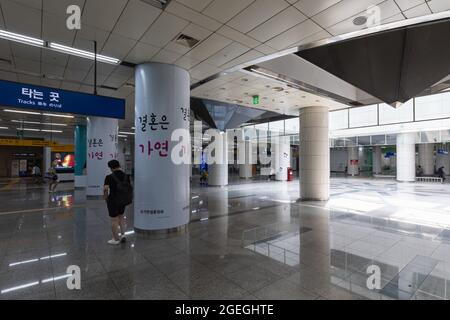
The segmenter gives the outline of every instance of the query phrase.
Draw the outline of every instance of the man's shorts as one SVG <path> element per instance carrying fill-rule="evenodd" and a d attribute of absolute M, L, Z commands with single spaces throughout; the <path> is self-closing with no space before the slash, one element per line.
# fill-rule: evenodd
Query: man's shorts
<path fill-rule="evenodd" d="M 109 216 L 112 218 L 114 218 L 120 215 L 123 215 L 125 211 L 125 206 L 119 206 L 112 201 L 111 200 L 107 200 L 107 205 Z"/>

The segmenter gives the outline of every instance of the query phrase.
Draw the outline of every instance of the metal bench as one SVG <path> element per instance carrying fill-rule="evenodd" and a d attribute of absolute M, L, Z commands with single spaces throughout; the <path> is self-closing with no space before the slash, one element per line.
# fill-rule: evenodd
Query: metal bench
<path fill-rule="evenodd" d="M 422 176 L 420 177 L 416 177 L 416 181 L 419 182 L 438 182 L 443 183 L 443 179 L 439 177 L 429 176 Z"/>

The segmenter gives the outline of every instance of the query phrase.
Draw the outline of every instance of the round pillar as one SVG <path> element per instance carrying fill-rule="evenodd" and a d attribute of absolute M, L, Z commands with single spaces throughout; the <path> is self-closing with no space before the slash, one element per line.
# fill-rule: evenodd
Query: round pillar
<path fill-rule="evenodd" d="M 248 140 L 244 140 L 244 136 L 242 140 L 238 140 L 238 158 L 239 166 L 239 176 L 240 178 L 247 179 L 252 178 L 253 174 L 253 165 L 250 163 L 252 162 L 250 158 L 252 157 L 253 153 L 251 152 L 251 148 L 252 146 L 250 141 Z"/>
<path fill-rule="evenodd" d="M 110 160 L 117 159 L 118 127 L 118 120 L 116 119 L 93 117 L 87 117 L 87 185 L 86 196 L 102 196 L 105 176 L 111 173 L 107 165 Z"/>
<path fill-rule="evenodd" d="M 208 180 L 208 185 L 213 186 L 224 186 L 228 185 L 228 143 L 227 134 L 222 132 L 220 136 L 221 136 L 221 141 L 218 145 L 216 142 L 217 148 L 221 148 L 221 152 L 220 157 L 216 157 L 216 163 L 209 165 L 208 169 L 209 173 Z"/>
<path fill-rule="evenodd" d="M 411 182 L 415 181 L 415 175 L 416 171 L 415 164 L 415 154 L 416 133 L 399 133 L 397 136 L 397 140 L 396 144 L 397 150 L 397 157 L 396 155 L 397 163 L 397 181 L 404 182 Z"/>
<path fill-rule="evenodd" d="M 382 157 L 381 151 L 381 147 L 377 146 L 374 146 L 372 150 L 372 159 L 373 163 L 372 164 L 372 168 L 373 174 L 381 174 L 382 170 L 381 161 L 382 161 L 381 157 Z"/>
<path fill-rule="evenodd" d="M 348 152 L 348 161 L 347 168 L 348 166 L 348 171 L 347 173 L 352 176 L 358 175 L 359 171 L 359 158 L 358 147 L 349 147 L 347 148 Z"/>
<path fill-rule="evenodd" d="M 418 147 L 419 165 L 422 167 L 424 176 L 425 175 L 433 175 L 434 173 L 434 144 L 419 144 Z"/>
<path fill-rule="evenodd" d="M 74 184 L 75 188 L 86 188 L 87 182 L 87 178 L 86 173 L 87 165 L 86 161 L 87 155 L 87 129 L 85 125 L 77 125 L 74 132 L 75 148 L 75 157 L 74 180 Z"/>
<path fill-rule="evenodd" d="M 190 80 L 188 71 L 173 65 L 157 63 L 149 63 L 136 66 L 135 79 L 136 86 L 135 119 L 136 134 L 135 139 L 135 186 L 134 215 L 135 231 L 140 232 L 163 230 L 171 230 L 185 225 L 189 222 L 190 214 L 190 171 L 191 150 L 189 138 Z M 182 132 L 185 141 L 179 143 L 178 132 Z M 170 141 L 173 133 L 177 136 L 177 141 Z M 182 158 L 188 161 L 178 161 Z"/>
<path fill-rule="evenodd" d="M 290 144 L 288 138 L 284 137 L 280 137 L 279 142 L 275 144 L 274 149 L 275 171 L 275 180 L 280 181 L 287 181 L 287 170 L 290 165 Z"/>
<path fill-rule="evenodd" d="M 330 158 L 328 122 L 328 108 L 321 106 L 315 106 L 300 109 L 300 174 L 300 194 L 301 200 L 329 200 L 330 175 Z"/>

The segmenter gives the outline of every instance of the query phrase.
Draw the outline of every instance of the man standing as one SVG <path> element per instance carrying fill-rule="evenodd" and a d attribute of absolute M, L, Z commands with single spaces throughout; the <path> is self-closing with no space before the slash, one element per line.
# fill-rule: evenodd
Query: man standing
<path fill-rule="evenodd" d="M 110 175 L 106 176 L 104 184 L 104 197 L 106 201 L 109 214 L 111 218 L 111 223 L 113 238 L 107 242 L 112 245 L 116 245 L 126 241 L 125 232 L 126 230 L 124 213 L 126 206 L 132 202 L 133 192 L 129 176 L 121 170 L 120 163 L 116 160 L 112 160 L 108 162 L 108 166 L 112 172 Z M 119 227 L 120 229 L 120 237 L 119 234 Z"/>

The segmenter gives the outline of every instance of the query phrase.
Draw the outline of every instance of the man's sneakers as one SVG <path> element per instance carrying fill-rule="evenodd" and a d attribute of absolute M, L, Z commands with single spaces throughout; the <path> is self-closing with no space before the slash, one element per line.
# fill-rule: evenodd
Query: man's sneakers
<path fill-rule="evenodd" d="M 126 236 L 125 235 L 121 235 L 120 240 L 121 243 L 125 243 L 126 241 Z"/>
<path fill-rule="evenodd" d="M 112 239 L 108 241 L 108 244 L 115 245 L 117 245 L 121 243 L 121 241 L 119 240 Z"/>

